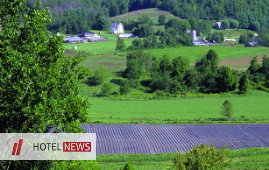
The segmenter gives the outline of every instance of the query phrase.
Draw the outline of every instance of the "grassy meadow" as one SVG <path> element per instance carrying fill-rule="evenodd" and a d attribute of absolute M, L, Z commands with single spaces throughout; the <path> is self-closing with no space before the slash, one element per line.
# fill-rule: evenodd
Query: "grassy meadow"
<path fill-rule="evenodd" d="M 149 15 L 149 16 L 153 22 L 153 28 L 156 30 L 160 29 L 164 29 L 164 25 L 159 25 L 158 23 L 158 19 L 160 15 L 165 15 L 166 17 L 166 21 L 170 20 L 171 19 L 176 18 L 180 20 L 180 18 L 175 16 L 169 12 L 156 8 L 148 8 L 150 9 L 146 9 L 134 11 L 124 14 L 118 16 L 112 17 L 110 19 L 111 22 L 114 21 L 118 22 L 123 21 L 132 20 L 137 21 L 139 15 L 144 13 Z"/>
<path fill-rule="evenodd" d="M 241 97 L 237 96 L 229 97 L 223 97 L 193 98 L 185 99 L 163 100 L 151 100 L 141 101 L 137 100 L 131 101 L 118 101 L 106 100 L 105 98 L 89 97 L 88 100 L 91 105 L 89 109 L 89 118 L 91 123 L 125 123 L 172 123 L 176 121 L 186 123 L 190 120 L 199 119 L 203 120 L 213 118 L 225 118 L 221 114 L 222 103 L 226 100 L 228 100 L 232 103 L 234 112 L 233 118 L 240 119 L 243 114 L 248 119 L 269 119 L 268 109 L 269 111 L 269 94 L 266 92 L 254 90 L 252 95 Z"/>
<path fill-rule="evenodd" d="M 97 156 L 98 163 L 102 169 L 107 170 L 117 170 L 124 166 L 128 161 L 131 161 L 133 166 L 138 170 L 153 169 L 155 170 L 160 169 L 172 169 L 173 165 L 173 159 L 175 155 L 173 152 L 169 154 L 154 154 L 150 155 L 142 154 L 130 155 L 126 154 L 112 155 L 101 155 Z M 263 169 L 268 169 L 269 165 L 269 148 L 248 148 L 250 149 L 232 150 L 228 153 L 228 160 L 232 160 L 232 165 L 227 169 L 258 169 L 256 168 Z"/>

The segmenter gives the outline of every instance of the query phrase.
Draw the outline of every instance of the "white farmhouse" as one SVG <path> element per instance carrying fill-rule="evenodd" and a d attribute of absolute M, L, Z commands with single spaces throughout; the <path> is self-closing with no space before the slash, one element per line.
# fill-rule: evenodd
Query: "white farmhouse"
<path fill-rule="evenodd" d="M 111 33 L 114 34 L 124 33 L 124 27 L 122 23 L 112 23 L 110 27 L 111 29 Z"/>

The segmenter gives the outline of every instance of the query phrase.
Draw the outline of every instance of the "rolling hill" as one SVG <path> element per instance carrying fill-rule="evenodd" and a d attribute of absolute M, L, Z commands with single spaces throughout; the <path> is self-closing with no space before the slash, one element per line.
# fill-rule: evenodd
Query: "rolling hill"
<path fill-rule="evenodd" d="M 109 20 L 112 22 L 113 21 L 119 22 L 122 21 L 133 20 L 137 21 L 139 15 L 145 13 L 149 15 L 149 16 L 153 22 L 153 27 L 155 30 L 160 28 L 163 29 L 164 29 L 164 26 L 158 24 L 158 17 L 161 15 L 165 15 L 166 17 L 166 21 L 167 21 L 173 18 L 178 18 L 180 21 L 180 18 L 174 15 L 167 11 L 156 8 L 150 8 L 148 9 L 138 10 L 127 13 L 113 17 L 112 16 Z"/>

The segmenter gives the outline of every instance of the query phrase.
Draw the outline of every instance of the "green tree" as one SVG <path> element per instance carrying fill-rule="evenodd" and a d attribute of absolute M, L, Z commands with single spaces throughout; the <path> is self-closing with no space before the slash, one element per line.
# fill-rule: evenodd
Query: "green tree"
<path fill-rule="evenodd" d="M 173 69 L 172 70 L 173 66 L 171 61 L 171 57 L 170 56 L 165 54 L 160 61 L 160 65 L 159 69 L 160 67 L 160 72 L 164 73 L 166 71 L 170 73 L 168 74 L 172 73 Z"/>
<path fill-rule="evenodd" d="M 228 100 L 225 100 L 223 104 L 222 111 L 222 115 L 227 116 L 225 117 L 231 118 L 233 114 L 233 110 L 232 105 Z"/>
<path fill-rule="evenodd" d="M 217 41 L 215 42 L 220 43 L 224 42 L 224 36 L 222 32 L 218 31 L 217 31 L 215 32 L 214 32 L 212 36 L 212 40 Z"/>
<path fill-rule="evenodd" d="M 248 69 L 250 72 L 252 74 L 259 70 L 261 67 L 261 66 L 262 65 L 258 64 L 257 55 L 255 58 L 254 56 L 251 60 L 250 64 L 251 64 L 249 68 Z"/>
<path fill-rule="evenodd" d="M 109 10 L 110 16 L 111 17 L 119 15 L 120 10 L 118 5 L 116 3 L 112 3 Z"/>
<path fill-rule="evenodd" d="M 249 22 L 247 14 L 244 12 L 237 12 L 235 15 L 236 20 L 239 22 L 239 27 L 244 29 L 248 29 L 249 25 Z"/>
<path fill-rule="evenodd" d="M 160 15 L 158 19 L 159 26 L 160 25 L 165 25 L 166 23 L 166 16 L 164 15 Z"/>
<path fill-rule="evenodd" d="M 113 93 L 112 84 L 110 83 L 104 83 L 101 88 L 101 94 L 100 92 L 101 96 L 106 96 L 107 97 Z"/>
<path fill-rule="evenodd" d="M 228 20 L 226 19 L 225 19 L 221 21 L 221 27 L 224 29 L 226 29 L 230 27 L 230 24 Z"/>
<path fill-rule="evenodd" d="M 223 76 L 222 82 L 223 88 L 222 86 L 222 91 L 226 92 L 231 91 L 235 89 L 235 80 L 233 71 L 228 65 L 225 70 L 225 74 Z"/>
<path fill-rule="evenodd" d="M 62 36 L 55 36 L 49 37 L 46 26 L 49 21 L 48 15 L 49 13 L 48 8 L 40 9 L 40 1 L 38 1 L 30 11 L 25 6 L 26 1 L 20 0 L 2 0 L 0 3 L 0 24 L 3 28 L 0 32 L 0 53 L 1 59 L 0 66 L 1 70 L 0 75 L 0 133 L 47 133 L 51 128 L 56 126 L 59 131 L 63 130 L 67 133 L 75 133 L 84 131 L 80 127 L 80 123 L 86 121 L 87 109 L 89 105 L 86 99 L 81 98 L 79 95 L 78 81 L 83 79 L 90 72 L 79 64 L 84 58 L 80 53 L 76 56 L 69 58 L 64 55 L 64 48 L 62 44 Z M 51 161 L 1 161 L 2 168 L 7 169 L 24 169 L 32 169 L 37 168 L 50 169 Z M 23 24 L 19 25 L 18 19 L 22 17 Z"/>
<path fill-rule="evenodd" d="M 120 93 L 124 95 L 125 95 L 131 91 L 131 87 L 129 83 L 129 80 L 123 79 L 125 80 L 122 80 L 120 87 Z"/>
<path fill-rule="evenodd" d="M 247 93 L 247 92 L 249 88 L 249 80 L 247 74 L 243 74 L 240 79 L 239 84 L 239 90 L 240 94 L 244 94 Z"/>
<path fill-rule="evenodd" d="M 230 27 L 235 28 L 239 28 L 239 22 L 236 20 L 231 20 L 230 23 Z"/>
<path fill-rule="evenodd" d="M 260 28 L 260 23 L 257 21 L 255 21 L 250 24 L 250 29 L 257 32 L 258 31 L 259 31 L 261 27 Z"/>
<path fill-rule="evenodd" d="M 262 62 L 262 68 L 261 69 L 263 73 L 265 73 L 269 72 L 269 57 L 264 56 Z"/>
<path fill-rule="evenodd" d="M 191 151 L 187 151 L 186 153 L 178 153 L 173 159 L 174 167 L 177 169 L 182 170 L 186 170 L 211 169 L 220 169 L 218 170 L 224 169 L 228 166 L 231 165 L 231 161 L 227 161 L 227 155 L 229 152 L 227 146 L 224 147 L 220 150 L 216 150 L 214 145 L 213 143 L 211 147 L 209 147 L 205 144 L 199 146 L 195 146 Z"/>
<path fill-rule="evenodd" d="M 126 48 L 126 45 L 124 43 L 124 39 L 118 38 L 116 46 L 116 51 L 120 50 L 121 51 Z"/>
<path fill-rule="evenodd" d="M 93 83 L 98 85 L 103 83 L 107 77 L 108 74 L 106 70 L 104 65 L 100 65 L 93 73 L 93 81 L 94 81 Z"/>
<path fill-rule="evenodd" d="M 171 76 L 178 80 L 178 81 L 182 82 L 186 73 L 187 69 L 188 71 L 189 65 L 189 60 L 186 58 L 180 57 L 180 56 L 178 57 L 173 59 L 172 62 L 173 66 L 173 70 Z"/>

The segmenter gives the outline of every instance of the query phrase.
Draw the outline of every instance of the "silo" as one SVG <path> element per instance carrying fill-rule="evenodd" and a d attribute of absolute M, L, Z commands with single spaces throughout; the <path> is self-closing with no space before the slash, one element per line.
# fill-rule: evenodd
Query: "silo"
<path fill-rule="evenodd" d="M 196 31 L 194 30 L 191 31 L 191 36 L 194 42 L 195 40 L 196 42 Z"/>

